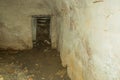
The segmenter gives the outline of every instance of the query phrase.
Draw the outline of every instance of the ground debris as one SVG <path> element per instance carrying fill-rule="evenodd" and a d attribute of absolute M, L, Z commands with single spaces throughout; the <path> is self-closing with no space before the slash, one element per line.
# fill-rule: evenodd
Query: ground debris
<path fill-rule="evenodd" d="M 1 74 L 0 76 L 0 80 L 4 80 L 3 76 Z"/>
<path fill-rule="evenodd" d="M 66 72 L 66 70 L 64 69 L 60 70 L 57 70 L 59 71 L 55 74 L 61 77 L 62 78 L 65 76 Z"/>
<path fill-rule="evenodd" d="M 41 49 L 39 48 L 33 48 L 32 50 L 20 51 L 19 54 L 13 54 L 15 55 L 7 54 L 9 55 L 0 54 L 0 58 L 3 58 L 1 59 L 0 60 L 0 76 L 1 74 L 0 80 L 64 80 L 62 79 L 67 80 L 69 80 L 68 76 L 66 74 L 66 69 L 63 68 L 61 64 L 60 57 L 56 57 L 60 55 L 59 54 L 56 50 L 54 50 L 49 47 L 45 47 Z"/>

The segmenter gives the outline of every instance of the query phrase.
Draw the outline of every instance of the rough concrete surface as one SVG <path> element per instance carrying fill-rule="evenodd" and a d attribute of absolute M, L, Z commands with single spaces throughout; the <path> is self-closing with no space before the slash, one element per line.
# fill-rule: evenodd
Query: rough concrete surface
<path fill-rule="evenodd" d="M 119 56 L 120 48 L 120 41 L 119 43 L 120 37 L 120 31 L 119 33 L 120 27 L 120 4 L 119 6 L 120 0 L 43 0 L 45 1 L 39 0 L 34 0 L 36 1 L 31 0 L 23 1 L 19 2 L 18 0 L 14 1 L 14 0 L 11 1 L 7 0 L 0 0 L 0 32 L 0 47 L 3 48 L 23 49 L 27 49 L 32 47 L 32 36 L 31 23 L 31 19 L 30 15 L 41 14 L 51 14 L 51 16 L 53 16 L 51 27 L 51 34 L 52 46 L 53 48 L 57 48 L 60 53 L 62 61 L 63 66 L 67 66 L 68 72 L 69 75 L 72 80 L 120 80 L 120 54 Z M 36 4 L 43 1 L 43 5 L 46 5 L 45 9 L 41 8 L 40 10 Z M 20 3 L 19 5 L 16 3 Z M 9 7 L 7 6 L 10 5 Z"/>

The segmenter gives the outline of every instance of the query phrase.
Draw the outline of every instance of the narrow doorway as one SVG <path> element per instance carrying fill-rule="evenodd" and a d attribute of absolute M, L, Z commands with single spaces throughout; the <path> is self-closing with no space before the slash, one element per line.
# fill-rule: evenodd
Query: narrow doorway
<path fill-rule="evenodd" d="M 35 31 L 33 36 L 35 36 L 35 38 L 33 42 L 33 46 L 36 47 L 41 47 L 45 46 L 43 47 L 50 46 L 51 46 L 50 33 L 50 16 L 44 16 L 40 15 L 42 16 L 33 16 L 34 20 L 33 18 L 34 22 L 34 28 L 32 29 L 37 29 L 32 31 Z"/>

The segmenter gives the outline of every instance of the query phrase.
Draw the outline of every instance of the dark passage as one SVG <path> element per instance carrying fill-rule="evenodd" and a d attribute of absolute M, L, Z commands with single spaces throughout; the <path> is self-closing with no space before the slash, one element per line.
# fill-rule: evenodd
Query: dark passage
<path fill-rule="evenodd" d="M 35 45 L 33 46 L 39 47 L 43 46 L 41 47 L 46 46 L 50 46 L 51 42 L 50 44 L 51 40 L 50 42 L 50 16 L 36 16 L 34 17 L 36 21 L 35 20 L 36 24 L 35 22 L 36 26 L 36 38 Z"/>

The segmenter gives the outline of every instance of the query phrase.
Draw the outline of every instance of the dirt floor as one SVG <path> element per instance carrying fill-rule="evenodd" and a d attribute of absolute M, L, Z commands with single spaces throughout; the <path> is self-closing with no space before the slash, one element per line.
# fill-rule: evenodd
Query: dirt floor
<path fill-rule="evenodd" d="M 61 64 L 60 57 L 59 53 L 55 50 L 54 50 L 49 47 L 46 47 L 42 48 L 35 48 L 31 50 L 21 51 L 17 52 L 11 51 L 0 51 L 0 80 L 70 80 L 67 75 L 66 68 L 63 68 Z"/>

